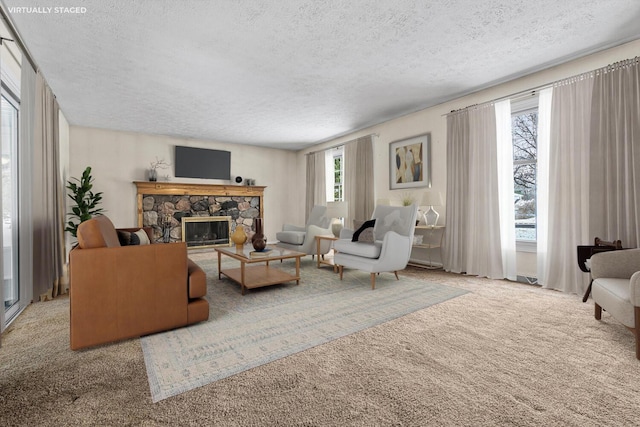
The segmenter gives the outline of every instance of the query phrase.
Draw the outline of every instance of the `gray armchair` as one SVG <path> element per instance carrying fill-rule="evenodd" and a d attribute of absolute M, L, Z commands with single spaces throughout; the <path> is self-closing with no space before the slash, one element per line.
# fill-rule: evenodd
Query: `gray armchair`
<path fill-rule="evenodd" d="M 601 320 L 603 309 L 615 319 L 628 328 L 635 336 L 636 359 L 640 359 L 640 248 L 607 252 L 597 253 L 591 257 L 592 295 L 595 305 L 595 319 Z"/>
<path fill-rule="evenodd" d="M 357 269 L 369 272 L 371 276 L 371 288 L 375 290 L 375 279 L 377 274 L 381 272 L 389 272 L 393 271 L 398 279 L 397 271 L 405 268 L 409 260 L 416 223 L 417 207 L 413 205 L 404 207 L 395 206 L 377 205 L 371 218 L 375 220 L 372 235 L 365 242 L 361 237 L 358 241 L 353 241 L 354 230 L 343 229 L 339 240 L 334 242 L 334 248 L 336 252 L 334 259 L 335 264 L 339 266 L 340 278 L 342 279 L 344 267 Z"/>
<path fill-rule="evenodd" d="M 315 236 L 320 235 L 326 235 L 333 236 L 330 223 L 330 218 L 326 218 L 326 206 L 316 205 L 312 210 L 305 226 L 297 226 L 289 224 L 284 224 L 282 231 L 276 233 L 276 237 L 278 241 L 277 246 L 287 249 L 314 255 L 316 254 L 317 246 Z M 331 241 L 322 241 L 320 255 L 328 253 L 331 248 Z"/>

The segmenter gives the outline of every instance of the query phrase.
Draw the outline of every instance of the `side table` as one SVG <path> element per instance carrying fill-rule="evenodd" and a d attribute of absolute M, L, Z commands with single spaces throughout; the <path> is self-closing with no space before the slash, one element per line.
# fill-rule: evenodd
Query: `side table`
<path fill-rule="evenodd" d="M 332 235 L 315 235 L 316 243 L 317 267 L 318 269 L 322 265 L 328 265 L 333 267 L 334 272 L 337 272 L 337 267 L 334 263 L 333 257 L 325 259 L 323 255 L 321 255 L 321 245 L 322 241 L 330 241 L 330 245 L 334 241 L 339 239 Z"/>
<path fill-rule="evenodd" d="M 432 258 L 432 250 L 438 249 L 441 261 L 442 255 L 441 250 L 445 227 L 446 226 L 433 226 L 419 225 L 415 227 L 415 236 L 422 236 L 422 243 L 413 243 L 411 248 L 422 249 L 426 252 L 427 260 L 425 260 L 412 256 L 409 262 L 409 265 L 430 269 L 439 269 L 443 267 L 440 265 L 434 264 Z"/>

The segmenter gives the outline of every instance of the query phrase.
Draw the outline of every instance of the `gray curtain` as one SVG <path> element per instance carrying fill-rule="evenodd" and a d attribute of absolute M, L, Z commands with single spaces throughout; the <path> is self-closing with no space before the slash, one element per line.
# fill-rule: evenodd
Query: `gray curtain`
<path fill-rule="evenodd" d="M 311 153 L 307 155 L 306 179 L 305 222 L 309 219 L 311 211 L 315 205 L 326 205 L 326 191 L 325 152 L 321 152 Z"/>
<path fill-rule="evenodd" d="M 33 156 L 36 95 L 36 72 L 27 60 L 23 57 L 21 69 L 21 82 L 19 134 L 19 184 L 20 188 L 19 197 L 19 213 L 20 217 L 19 242 L 19 278 L 22 298 L 20 304 L 28 305 L 33 299 L 33 275 L 34 261 L 33 254 L 34 242 L 32 205 L 34 161 Z"/>
<path fill-rule="evenodd" d="M 515 236 L 511 246 L 503 242 L 501 226 L 513 223 L 513 208 L 508 204 L 504 204 L 510 210 L 505 214 L 501 213 L 500 197 L 507 197 L 511 200 L 513 192 L 502 195 L 499 186 L 502 172 L 512 177 L 513 167 L 508 167 L 498 156 L 499 141 L 497 128 L 496 107 L 493 103 L 458 112 L 448 116 L 447 198 L 448 204 L 443 252 L 446 270 L 454 272 L 498 279 L 505 278 L 515 279 Z M 507 135 L 502 135 L 510 144 L 510 131 Z M 505 109 L 503 113 L 509 117 L 509 110 Z"/>
<path fill-rule="evenodd" d="M 467 251 L 458 249 L 465 246 L 468 236 L 468 226 L 465 214 L 469 211 L 469 196 L 469 113 L 467 109 L 447 116 L 447 182 L 446 199 L 447 203 L 446 220 L 447 225 L 443 239 L 443 263 L 446 270 L 456 273 L 466 273 L 467 257 Z"/>
<path fill-rule="evenodd" d="M 34 299 L 46 300 L 57 296 L 60 291 L 59 287 L 63 275 L 64 253 L 64 195 L 60 176 L 59 157 L 59 107 L 54 95 L 41 74 L 39 72 L 36 78 L 36 92 L 35 125 L 33 159 L 33 173 L 32 206 L 34 243 L 33 254 L 34 263 L 33 282 Z"/>
<path fill-rule="evenodd" d="M 559 290 L 564 292 L 582 294 L 589 278 L 579 270 L 576 261 L 576 246 L 590 242 L 588 227 L 591 189 L 589 183 L 589 136 L 590 108 L 593 80 L 591 72 L 580 76 L 556 83 L 553 88 L 550 103 L 545 93 L 541 93 L 538 126 L 538 186 L 537 190 L 538 204 L 538 239 L 537 243 L 538 281 L 544 288 Z M 549 104 L 548 148 L 544 145 L 543 134 L 547 128 L 545 124 L 546 108 L 544 104 Z"/>
<path fill-rule="evenodd" d="M 640 58 L 636 58 L 620 62 L 597 71 L 594 82 L 591 110 L 591 121 L 590 142 L 591 146 L 590 179 L 591 196 L 590 205 L 590 234 L 607 240 L 622 239 L 623 247 L 632 248 L 638 247 L 640 232 L 640 163 Z"/>
<path fill-rule="evenodd" d="M 352 228 L 353 220 L 366 220 L 370 218 L 375 207 L 374 192 L 373 165 L 373 136 L 369 135 L 349 142 L 344 145 L 344 197 L 348 204 L 348 215 L 345 219 L 346 228 Z"/>

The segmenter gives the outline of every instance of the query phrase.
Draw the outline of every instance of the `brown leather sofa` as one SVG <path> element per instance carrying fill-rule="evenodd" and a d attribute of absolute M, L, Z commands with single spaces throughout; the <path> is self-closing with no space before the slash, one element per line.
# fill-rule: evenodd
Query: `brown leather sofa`
<path fill-rule="evenodd" d="M 154 244 L 121 246 L 117 231 L 107 216 L 100 216 L 79 224 L 77 233 L 78 245 L 70 252 L 70 345 L 73 350 L 140 336 L 176 328 L 207 320 L 209 316 L 209 305 L 206 299 L 206 277 L 204 271 L 187 257 L 187 247 L 185 243 Z M 149 237 L 153 241 L 151 230 L 146 230 Z M 120 229 L 131 231 L 136 229 Z"/>

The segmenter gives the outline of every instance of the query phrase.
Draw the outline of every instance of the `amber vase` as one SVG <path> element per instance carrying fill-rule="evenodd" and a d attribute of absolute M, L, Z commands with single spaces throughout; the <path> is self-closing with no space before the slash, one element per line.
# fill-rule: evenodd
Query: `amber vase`
<path fill-rule="evenodd" d="M 247 240 L 247 236 L 242 225 L 237 225 L 235 230 L 230 237 L 231 239 L 235 244 L 237 248 L 242 247 L 246 241 Z"/>
<path fill-rule="evenodd" d="M 266 239 L 263 232 L 263 226 L 261 217 L 254 220 L 255 228 L 255 233 L 251 239 L 252 245 L 256 251 L 261 251 L 265 249 L 266 245 Z"/>

